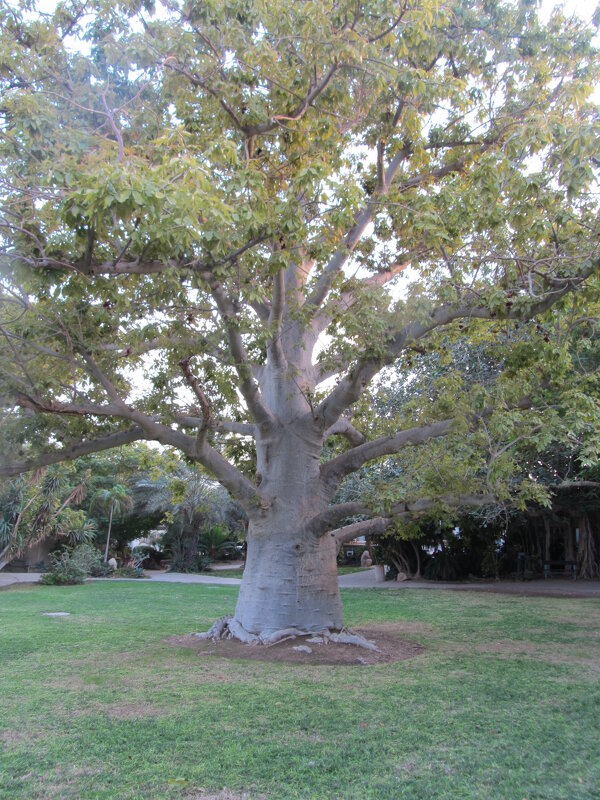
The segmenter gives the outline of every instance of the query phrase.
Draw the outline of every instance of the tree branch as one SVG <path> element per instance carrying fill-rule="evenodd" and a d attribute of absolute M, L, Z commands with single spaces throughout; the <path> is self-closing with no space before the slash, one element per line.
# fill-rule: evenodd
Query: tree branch
<path fill-rule="evenodd" d="M 324 438 L 325 440 L 332 435 L 342 435 L 348 440 L 353 447 L 363 444 L 365 441 L 365 436 L 352 425 L 349 419 L 341 417 L 330 428 L 325 431 Z"/>
<path fill-rule="evenodd" d="M 235 307 L 226 294 L 222 284 L 213 277 L 212 273 L 207 272 L 202 275 L 208 281 L 221 317 L 225 325 L 230 349 L 240 381 L 239 386 L 251 414 L 255 422 L 260 425 L 267 425 L 273 422 L 272 415 L 264 404 L 257 384 L 252 375 L 252 370 L 237 324 Z"/>
<path fill-rule="evenodd" d="M 319 405 L 315 413 L 315 420 L 325 427 L 332 425 L 343 411 L 359 399 L 364 388 L 383 367 L 395 361 L 406 347 L 412 345 L 435 329 L 445 326 L 458 319 L 495 319 L 520 320 L 533 318 L 550 308 L 565 295 L 576 288 L 600 267 L 600 258 L 576 277 L 566 280 L 560 287 L 550 291 L 522 310 L 508 302 L 503 314 L 492 310 L 487 306 L 462 304 L 458 306 L 441 306 L 431 311 L 428 321 L 409 323 L 391 337 L 387 349 L 387 353 L 376 360 L 363 356 L 351 370 Z"/>
<path fill-rule="evenodd" d="M 273 285 L 271 309 L 268 322 L 271 334 L 270 348 L 274 366 L 278 368 L 283 368 L 286 364 L 286 360 L 281 339 L 282 325 L 285 307 L 285 279 L 284 270 L 280 269 L 273 277 Z"/>
<path fill-rule="evenodd" d="M 315 317 L 315 330 L 321 332 L 328 326 L 336 312 L 345 312 L 351 309 L 357 301 L 361 291 L 370 289 L 381 288 L 410 266 L 410 261 L 394 264 L 387 269 L 361 280 L 356 287 L 350 290 L 342 292 L 340 296 L 335 298 L 323 308 Z"/>
<path fill-rule="evenodd" d="M 377 536 L 382 534 L 393 525 L 393 520 L 381 517 L 377 517 L 372 519 L 359 522 L 348 525 L 330 532 L 330 535 L 335 538 L 338 547 L 347 542 L 362 536 Z"/>
<path fill-rule="evenodd" d="M 190 358 L 179 360 L 179 365 L 182 370 L 186 380 L 192 389 L 200 404 L 202 415 L 202 420 L 199 428 L 202 433 L 209 427 L 211 418 L 210 407 L 206 394 L 193 374 L 189 365 Z"/>
<path fill-rule="evenodd" d="M 313 289 L 306 302 L 316 310 L 321 306 L 333 283 L 336 276 L 341 270 L 349 258 L 375 214 L 379 206 L 379 199 L 387 194 L 392 183 L 402 163 L 410 152 L 410 147 L 406 146 L 400 149 L 391 161 L 387 169 L 382 174 L 381 188 L 371 197 L 355 218 L 355 222 L 344 238 L 341 246 L 332 257 L 319 277 Z"/>
<path fill-rule="evenodd" d="M 266 502 L 252 482 L 248 479 L 235 467 L 220 455 L 218 451 L 204 443 L 201 449 L 195 456 L 240 503 L 249 514 L 267 506 Z"/>
<path fill-rule="evenodd" d="M 366 462 L 383 456 L 397 453 L 406 447 L 420 445 L 434 438 L 438 438 L 447 435 L 455 423 L 455 418 L 451 418 L 423 426 L 417 426 L 375 439 L 364 443 L 346 451 L 322 465 L 320 469 L 321 475 L 325 483 L 330 487 L 337 486 L 342 479 L 347 475 L 358 470 Z"/>
<path fill-rule="evenodd" d="M 173 57 L 164 61 L 169 68 L 187 77 L 193 85 L 203 89 L 216 99 L 232 121 L 237 129 L 246 135 L 247 139 L 273 131 L 282 121 L 295 121 L 301 118 L 316 98 L 324 91 L 335 74 L 343 66 L 336 62 L 326 71 L 320 81 L 316 82 L 311 81 L 308 91 L 297 107 L 290 114 L 275 114 L 263 122 L 252 125 L 245 125 L 226 99 L 211 85 L 210 81 L 199 77 L 175 62 Z"/>
<path fill-rule="evenodd" d="M 164 444 L 179 448 L 188 455 L 195 456 L 195 440 L 191 437 L 160 423 L 143 413 L 121 402 L 114 402 L 101 405 L 80 400 L 77 404 L 48 401 L 22 393 L 17 393 L 15 398 L 17 405 L 31 409 L 38 413 L 48 413 L 62 415 L 111 417 L 124 418 L 138 424 L 144 431 L 147 439 L 152 439 Z"/>
<path fill-rule="evenodd" d="M 382 534 L 397 521 L 408 521 L 437 507 L 441 504 L 454 508 L 467 507 L 482 507 L 497 502 L 493 495 L 464 494 L 466 495 L 447 495 L 434 499 L 424 499 L 411 503 L 400 503 L 392 508 L 389 516 L 381 516 L 351 524 L 330 532 L 324 527 L 325 523 L 321 526 L 321 535 L 328 534 L 335 537 L 338 546 L 357 537 L 365 535 L 376 536 Z M 318 527 L 319 521 L 317 517 L 310 521 L 316 531 Z M 342 515 L 337 519 L 343 519 Z"/>
<path fill-rule="evenodd" d="M 256 435 L 256 429 L 254 424 L 221 419 L 216 419 L 211 417 L 209 423 L 209 427 L 213 430 L 253 437 Z M 200 428 L 204 422 L 203 418 L 185 414 L 176 414 L 173 418 L 177 424 L 187 427 L 196 428 Z"/>
<path fill-rule="evenodd" d="M 564 481 L 563 483 L 548 487 L 551 491 L 567 491 L 571 489 L 585 488 L 596 489 L 600 489 L 600 481 L 584 480 L 575 480 L 571 481 Z"/>
<path fill-rule="evenodd" d="M 334 528 L 339 522 L 351 517 L 362 516 L 373 517 L 373 510 L 360 501 L 349 502 L 331 505 L 324 511 L 312 517 L 306 525 L 307 530 L 316 536 L 320 536 Z"/>
<path fill-rule="evenodd" d="M 248 138 L 267 133 L 276 128 L 280 122 L 289 121 L 296 121 L 302 117 L 317 97 L 322 94 L 335 74 L 343 66 L 335 61 L 324 74 L 320 81 L 311 81 L 308 92 L 296 108 L 289 114 L 276 114 L 271 116 L 269 120 L 252 126 L 247 126 L 243 128 Z"/>
<path fill-rule="evenodd" d="M 9 477 L 42 467 L 75 459 L 93 453 L 115 448 L 130 443 L 148 438 L 142 428 L 138 426 L 134 426 L 125 431 L 118 432 L 92 440 L 67 444 L 60 450 L 43 454 L 35 458 L 30 458 L 20 461 L 9 461 L 3 458 L 3 463 L 0 463 L 0 477 Z"/>
<path fill-rule="evenodd" d="M 136 422 L 143 431 L 141 438 L 153 440 L 179 449 L 187 455 L 203 464 L 240 502 L 248 513 L 264 506 L 264 500 L 254 485 L 240 472 L 204 441 L 200 442 L 195 438 L 160 423 L 139 411 L 117 403 L 101 405 L 83 402 L 77 404 L 48 402 L 19 393 L 16 398 L 19 405 L 30 408 L 39 413 L 50 413 L 83 416 L 124 417 Z"/>

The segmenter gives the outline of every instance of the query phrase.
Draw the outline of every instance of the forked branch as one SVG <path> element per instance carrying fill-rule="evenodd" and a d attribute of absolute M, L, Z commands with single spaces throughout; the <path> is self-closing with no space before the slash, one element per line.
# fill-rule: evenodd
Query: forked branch
<path fill-rule="evenodd" d="M 432 311 L 426 321 L 410 322 L 390 336 L 386 353 L 377 359 L 362 356 L 355 365 L 320 404 L 315 411 L 314 420 L 325 428 L 332 425 L 344 411 L 359 399 L 363 390 L 377 373 L 385 366 L 394 362 L 406 348 L 410 347 L 433 331 L 460 319 L 492 319 L 521 320 L 533 318 L 549 309 L 564 296 L 578 287 L 591 275 L 600 268 L 600 258 L 576 276 L 564 281 L 556 288 L 547 288 L 547 291 L 525 307 L 508 304 L 505 310 L 501 313 L 487 306 L 474 304 L 448 305 L 440 306 Z M 552 280 L 545 281 L 550 287 L 556 282 L 554 276 L 550 276 Z"/>

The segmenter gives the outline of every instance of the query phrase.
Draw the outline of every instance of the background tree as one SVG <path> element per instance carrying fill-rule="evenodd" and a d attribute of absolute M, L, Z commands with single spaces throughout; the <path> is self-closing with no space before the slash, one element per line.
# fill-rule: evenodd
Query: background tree
<path fill-rule="evenodd" d="M 136 490 L 147 495 L 150 508 L 155 509 L 159 504 L 162 511 L 162 521 L 166 523 L 166 531 L 161 541 L 161 546 L 170 558 L 172 571 L 194 572 L 208 568 L 212 559 L 222 555 L 224 545 L 232 545 L 243 533 L 246 516 L 242 508 L 232 500 L 227 491 L 194 467 L 179 462 L 171 465 L 162 474 L 146 481 L 137 483 Z"/>
<path fill-rule="evenodd" d="M 264 3 L 238 0 L 225 4 L 172 3 L 155 17 L 152 5 L 118 6 L 96 0 L 83 6 L 67 1 L 45 16 L 2 4 L 2 316 L 5 443 L 14 453 L 1 470 L 6 475 L 147 438 L 175 448 L 213 474 L 243 506 L 249 518 L 247 566 L 230 632 L 245 639 L 272 638 L 291 627 L 304 631 L 341 628 L 342 617 L 335 558 L 339 544 L 358 533 L 379 534 L 411 506 L 400 496 L 381 506 L 329 505 L 343 479 L 370 461 L 447 436 L 458 428 L 481 432 L 516 415 L 536 426 L 546 384 L 535 370 L 522 368 L 491 410 L 482 395 L 454 410 L 438 402 L 439 420 L 401 410 L 383 434 L 367 439 L 347 417 L 382 367 L 439 347 L 443 332 L 468 324 L 484 332 L 541 316 L 585 285 L 598 286 L 597 202 L 593 190 L 598 157 L 598 111 L 590 100 L 598 70 L 593 27 L 555 11 L 547 25 L 539 21 L 533 4 L 454 0 L 450 4 L 370 2 Z M 257 463 L 245 472 L 224 458 L 230 436 L 253 437 Z M 418 277 L 399 299 L 385 290 L 410 264 Z M 353 447 L 322 463 L 323 446 L 331 436 L 344 436 Z M 444 500 L 450 505 L 486 499 L 456 494 L 456 481 Z M 340 529 L 335 526 L 352 514 L 368 517 Z"/>
<path fill-rule="evenodd" d="M 132 501 L 126 486 L 122 484 L 118 483 L 109 488 L 98 490 L 95 494 L 91 505 L 102 508 L 108 516 L 106 541 L 104 551 L 104 561 L 107 562 L 109 550 L 113 516 L 118 516 L 123 514 L 126 509 L 132 507 Z"/>
<path fill-rule="evenodd" d="M 479 330 L 472 338 L 468 325 L 453 338 L 446 336 L 438 350 L 421 358 L 409 370 L 395 369 L 356 413 L 354 424 L 373 433 L 410 408 L 427 418 L 440 418 L 439 404 L 471 407 L 476 396 L 483 396 L 488 407 L 498 407 L 500 398 L 519 380 L 522 370 L 534 370 L 545 390 L 537 402 L 537 422 L 530 410 L 490 415 L 478 429 L 457 429 L 445 437 L 443 449 L 435 440 L 423 446 L 417 455 L 399 454 L 364 468 L 342 484 L 335 501 L 391 502 L 397 495 L 421 504 L 421 523 L 411 520 L 385 536 L 385 549 L 390 561 L 409 574 L 418 568 L 417 542 L 430 547 L 443 546 L 454 526 L 460 525 L 460 535 L 449 538 L 454 544 L 452 574 L 462 577 L 473 574 L 515 573 L 519 551 L 529 555 L 541 574 L 544 561 L 576 561 L 575 539 L 577 528 L 580 534 L 580 577 L 591 577 L 598 568 L 597 557 L 583 557 L 584 552 L 596 553 L 599 530 L 594 518 L 600 445 L 600 343 L 595 326 L 598 309 L 593 293 L 545 316 L 544 324 L 532 323 L 507 331 L 499 327 L 484 337 Z M 489 508 L 471 513 L 445 506 L 443 495 L 453 485 L 481 494 L 487 491 L 493 500 Z M 580 317 L 581 306 L 589 316 Z"/>
<path fill-rule="evenodd" d="M 13 559 L 21 556 L 31 547 L 47 538 L 70 545 L 93 540 L 96 532 L 96 525 L 79 506 L 84 498 L 86 490 L 86 476 L 78 476 L 73 465 L 59 465 L 37 472 L 28 480 L 22 478 L 4 483 L 0 489 L 0 570 Z"/>

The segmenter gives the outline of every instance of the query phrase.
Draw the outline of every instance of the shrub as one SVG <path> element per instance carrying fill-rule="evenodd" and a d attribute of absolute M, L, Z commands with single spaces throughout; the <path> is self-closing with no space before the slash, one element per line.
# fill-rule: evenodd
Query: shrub
<path fill-rule="evenodd" d="M 98 564 L 95 564 L 90 567 L 89 574 L 92 577 L 107 577 L 113 574 L 114 570 L 108 563 L 102 561 Z"/>
<path fill-rule="evenodd" d="M 139 566 L 145 569 L 159 569 L 161 566 L 161 562 L 166 558 L 165 553 L 150 546 L 139 546 L 131 553 L 134 559 L 141 559 Z"/>
<path fill-rule="evenodd" d="M 458 579 L 459 575 L 459 569 L 455 558 L 451 555 L 443 551 L 439 551 L 431 555 L 425 566 L 423 574 L 426 579 L 438 581 L 454 581 Z"/>
<path fill-rule="evenodd" d="M 124 565 L 116 570 L 111 574 L 116 577 L 139 578 L 144 578 L 145 576 L 144 571 L 140 567 L 136 567 Z"/>
<path fill-rule="evenodd" d="M 87 543 L 83 543 L 73 548 L 70 555 L 72 562 L 84 570 L 86 574 L 92 574 L 92 570 L 97 567 L 102 563 L 102 556 L 99 550 Z"/>
<path fill-rule="evenodd" d="M 192 559 L 186 556 L 177 557 L 173 557 L 170 564 L 169 571 L 171 572 L 192 573 L 208 571 L 211 569 L 212 559 L 204 554 L 200 554 Z"/>
<path fill-rule="evenodd" d="M 86 575 L 86 571 L 77 563 L 73 559 L 71 554 L 65 550 L 59 554 L 50 556 L 50 566 L 49 571 L 42 576 L 40 583 L 47 585 L 72 585 L 85 583 Z"/>
<path fill-rule="evenodd" d="M 86 574 L 95 577 L 105 577 L 113 573 L 113 568 L 103 561 L 102 553 L 96 548 L 89 544 L 80 544 L 71 551 L 71 560 L 85 571 Z"/>

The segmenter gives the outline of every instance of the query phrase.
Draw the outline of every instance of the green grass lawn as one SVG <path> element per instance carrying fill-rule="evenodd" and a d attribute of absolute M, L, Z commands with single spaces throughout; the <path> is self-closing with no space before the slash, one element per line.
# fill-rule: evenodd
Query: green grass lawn
<path fill-rule="evenodd" d="M 580 800 L 600 797 L 600 602 L 430 591 L 358 590 L 342 592 L 348 625 L 401 624 L 404 638 L 422 643 L 427 650 L 412 660 L 372 667 L 318 667 L 211 659 L 165 643 L 163 638 L 206 628 L 214 618 L 233 610 L 238 587 L 98 582 L 78 587 L 32 587 L 0 592 L 0 796 L 3 800 L 43 798 L 100 798 L 108 800 L 218 797 L 218 790 L 247 791 L 252 798 L 322 798 L 441 800 Z M 69 611 L 69 618 L 45 618 L 43 611 Z"/>

